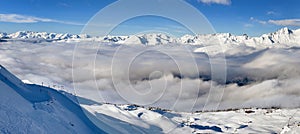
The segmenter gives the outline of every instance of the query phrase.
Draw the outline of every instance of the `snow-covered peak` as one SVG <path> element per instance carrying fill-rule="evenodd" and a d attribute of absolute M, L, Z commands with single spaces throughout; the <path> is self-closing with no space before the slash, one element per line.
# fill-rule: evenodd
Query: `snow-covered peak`
<path fill-rule="evenodd" d="M 281 34 L 293 34 L 293 31 L 289 29 L 286 27 L 285 27 L 281 29 L 274 33 Z"/>
<path fill-rule="evenodd" d="M 176 41 L 177 40 L 165 34 L 157 33 L 151 33 L 147 34 L 142 34 L 126 36 L 107 36 L 103 37 L 103 41 L 108 42 L 106 41 L 121 44 L 132 45 L 136 45 L 140 44 L 145 45 L 162 45 L 164 44 L 175 43 Z"/>
<path fill-rule="evenodd" d="M 262 40 L 266 40 L 268 41 L 272 44 L 287 44 L 298 43 L 295 40 L 296 37 L 295 36 L 293 33 L 293 31 L 289 29 L 287 27 L 280 29 L 277 31 L 272 33 L 266 34 L 264 34 L 260 37 L 264 39 Z"/>
<path fill-rule="evenodd" d="M 265 36 L 275 37 L 284 36 L 288 36 L 293 35 L 293 30 L 291 30 L 286 27 L 283 27 L 285 28 L 280 29 L 275 32 L 266 34 L 264 34 L 260 37 L 267 37 Z"/>
<path fill-rule="evenodd" d="M 158 33 L 156 34 L 157 33 L 153 33 L 151 34 L 147 34 L 137 35 L 137 37 L 142 41 L 140 42 L 146 45 L 161 45 L 165 44 L 174 43 L 176 42 L 173 38 L 165 34 Z"/>
<path fill-rule="evenodd" d="M 165 34 L 159 33 L 151 33 L 134 35 L 124 36 L 113 36 L 109 35 L 104 37 L 92 36 L 85 34 L 78 35 L 74 34 L 64 33 L 65 34 L 57 33 L 38 32 L 26 31 L 20 31 L 12 34 L 0 33 L 0 39 L 9 38 L 13 40 L 18 39 L 44 39 L 50 41 L 73 41 L 71 40 L 80 41 L 91 40 L 95 41 L 108 42 L 119 44 L 134 45 L 153 45 L 176 44 L 204 45 L 217 44 L 221 44 L 227 47 L 239 45 L 245 45 L 254 47 L 257 46 L 291 46 L 300 45 L 300 29 L 296 30 L 291 30 L 286 27 L 275 32 L 271 33 L 264 34 L 258 37 L 251 37 L 245 34 L 243 35 L 234 35 L 230 33 L 201 34 L 199 35 L 185 35 L 181 37 L 177 38 Z"/>
<path fill-rule="evenodd" d="M 0 39 L 8 38 L 7 33 L 0 33 Z"/>
<path fill-rule="evenodd" d="M 76 39 L 81 39 L 90 38 L 90 36 L 85 34 L 80 35 L 65 33 L 64 34 L 58 33 L 53 33 L 41 32 L 23 31 L 19 31 L 14 33 L 8 34 L 5 35 L 6 37 L 12 39 L 40 39 L 55 40 L 59 40 Z M 2 34 L 3 37 L 4 35 L 2 32 L 3 36 Z M 1 36 L 1 34 L 0 33 L 0 38 Z"/>

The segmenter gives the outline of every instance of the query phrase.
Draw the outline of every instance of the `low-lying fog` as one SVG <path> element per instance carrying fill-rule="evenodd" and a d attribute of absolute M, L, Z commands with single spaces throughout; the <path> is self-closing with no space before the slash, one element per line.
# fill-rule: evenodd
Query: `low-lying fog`
<path fill-rule="evenodd" d="M 185 45 L 149 46 L 131 46 L 96 44 L 91 42 L 71 43 L 40 43 L 34 44 L 23 42 L 9 42 L 0 44 L 0 63 L 15 74 L 21 79 L 28 80 L 33 83 L 53 87 L 60 90 L 64 90 L 86 98 L 102 102 L 117 103 L 131 103 L 149 106 L 158 106 L 163 108 L 181 111 L 189 111 L 252 107 L 300 107 L 300 48 L 280 48 L 258 49 L 242 46 L 226 50 L 225 55 L 225 60 L 222 54 L 207 55 L 206 53 L 196 52 L 192 52 L 198 47 Z M 226 79 L 222 79 L 222 76 L 226 76 Z"/>

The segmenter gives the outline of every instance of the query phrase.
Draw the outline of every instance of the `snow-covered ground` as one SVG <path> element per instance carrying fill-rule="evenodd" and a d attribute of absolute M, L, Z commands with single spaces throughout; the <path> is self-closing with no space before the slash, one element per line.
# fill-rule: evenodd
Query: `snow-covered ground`
<path fill-rule="evenodd" d="M 95 126 L 86 116 L 82 110 L 81 107 L 71 100 L 57 91 L 49 88 L 35 85 L 31 85 L 25 84 L 4 68 L 5 67 L 0 66 L 0 119 L 0 133 L 6 134 L 13 133 L 91 133 L 95 132 L 101 133 L 103 131 Z"/>
<path fill-rule="evenodd" d="M 233 110 L 214 112 L 206 112 L 186 113 L 182 112 L 166 111 L 154 108 L 146 108 L 138 107 L 131 105 L 120 105 L 104 104 L 100 105 L 94 104 L 96 105 L 83 105 L 83 107 L 101 119 L 101 114 L 111 116 L 128 123 L 134 126 L 138 126 L 137 131 L 149 133 L 153 132 L 174 133 L 300 133 L 300 109 L 257 109 L 259 108 Z M 117 124 L 113 124 L 117 127 L 122 127 L 122 123 Z"/>

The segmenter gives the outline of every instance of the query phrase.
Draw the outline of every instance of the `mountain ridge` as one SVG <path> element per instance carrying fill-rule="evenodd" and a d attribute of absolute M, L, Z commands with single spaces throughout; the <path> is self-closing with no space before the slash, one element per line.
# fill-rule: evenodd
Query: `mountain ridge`
<path fill-rule="evenodd" d="M 300 29 L 292 30 L 285 27 L 283 28 L 271 33 L 267 33 L 257 37 L 251 37 L 246 34 L 242 35 L 234 35 L 230 33 L 219 33 L 209 34 L 189 35 L 185 35 L 181 37 L 176 38 L 165 34 L 159 33 L 154 33 L 134 35 L 122 36 L 114 36 L 110 35 L 104 36 L 92 36 L 85 34 L 80 34 L 58 33 L 37 32 L 27 31 L 20 31 L 13 33 L 9 34 L 5 33 L 0 33 L 0 39 L 5 40 L 37 40 L 58 41 L 62 42 L 69 41 L 93 41 L 106 42 L 118 44 L 135 45 L 141 44 L 144 45 L 154 45 L 177 44 L 204 45 L 220 43 L 221 44 L 234 45 L 245 45 L 249 46 L 268 45 L 280 44 L 289 45 L 291 44 L 296 45 L 300 45 Z"/>

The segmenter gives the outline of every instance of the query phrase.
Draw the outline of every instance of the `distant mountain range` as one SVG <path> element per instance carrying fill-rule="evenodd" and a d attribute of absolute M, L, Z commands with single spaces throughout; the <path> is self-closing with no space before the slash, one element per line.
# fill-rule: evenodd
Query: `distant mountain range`
<path fill-rule="evenodd" d="M 134 35 L 124 36 L 107 36 L 103 37 L 86 35 L 87 34 L 80 34 L 80 35 L 65 33 L 66 34 L 56 33 L 39 32 L 25 31 L 21 31 L 14 33 L 9 34 L 5 33 L 0 33 L 0 39 L 9 41 L 24 40 L 54 41 L 64 42 L 67 41 L 90 41 L 109 42 L 117 44 L 138 45 L 138 44 L 145 45 L 154 45 L 177 44 L 204 45 L 215 44 L 231 45 L 263 46 L 268 45 L 282 44 L 283 45 L 300 45 L 300 29 L 295 30 L 291 30 L 285 27 L 277 31 L 272 33 L 264 34 L 258 37 L 251 37 L 245 34 L 243 35 L 235 35 L 228 33 L 205 34 L 197 35 L 187 35 L 177 38 L 171 37 L 165 34 L 159 34 L 155 33 L 147 34 Z"/>

